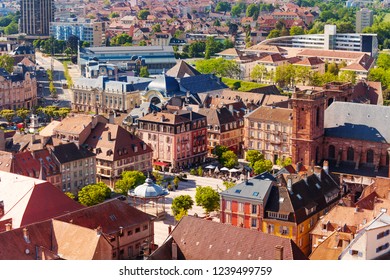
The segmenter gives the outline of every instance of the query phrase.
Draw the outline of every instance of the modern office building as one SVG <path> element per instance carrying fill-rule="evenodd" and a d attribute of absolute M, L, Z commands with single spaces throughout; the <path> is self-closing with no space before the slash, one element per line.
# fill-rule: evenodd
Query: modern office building
<path fill-rule="evenodd" d="M 93 60 L 101 62 L 105 62 L 118 65 L 119 70 L 128 71 L 134 70 L 136 73 L 140 65 L 146 65 L 150 74 L 160 74 L 165 70 L 169 69 L 176 65 L 176 60 L 174 56 L 173 46 L 122 46 L 114 47 L 98 47 L 82 48 L 79 53 L 78 63 L 81 70 L 82 75 L 85 76 L 85 68 L 88 61 Z"/>
<path fill-rule="evenodd" d="M 305 48 L 327 50 L 334 50 L 357 51 L 370 53 L 372 57 L 377 55 L 378 49 L 378 45 L 377 34 L 344 33 L 337 33 L 336 25 L 325 25 L 324 34 L 312 34 L 289 36 L 284 36 L 266 40 L 261 42 L 260 45 L 270 45 L 284 47 Z"/>
<path fill-rule="evenodd" d="M 103 22 L 94 22 L 89 20 L 79 21 L 78 22 L 76 18 L 75 21 L 59 22 L 50 22 L 50 35 L 59 40 L 66 40 L 73 35 L 79 37 L 80 41 L 87 42 L 93 47 L 99 47 L 105 45 L 105 27 Z"/>
<path fill-rule="evenodd" d="M 24 33 L 28 35 L 49 35 L 49 23 L 54 20 L 54 0 L 20 0 L 20 10 L 21 14 L 19 28 L 19 33 Z"/>
<path fill-rule="evenodd" d="M 356 12 L 356 33 L 360 33 L 362 32 L 364 28 L 372 26 L 373 22 L 373 11 L 366 8 L 363 8 Z"/>

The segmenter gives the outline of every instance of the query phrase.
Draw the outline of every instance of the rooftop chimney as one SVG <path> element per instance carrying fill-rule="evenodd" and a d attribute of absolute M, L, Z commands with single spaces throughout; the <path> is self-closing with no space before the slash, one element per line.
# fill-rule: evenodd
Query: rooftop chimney
<path fill-rule="evenodd" d="M 112 136 L 110 130 L 108 133 L 108 141 L 112 141 Z"/>
<path fill-rule="evenodd" d="M 102 227 L 100 226 L 99 225 L 96 229 L 97 235 L 101 235 L 102 233 Z"/>
<path fill-rule="evenodd" d="M 173 239 L 172 244 L 172 260 L 177 260 L 177 245 L 175 241 Z"/>
<path fill-rule="evenodd" d="M 316 176 L 317 176 L 320 181 L 321 179 L 321 173 L 322 167 L 318 166 L 315 166 L 314 169 L 314 171 L 313 171 Z"/>
<path fill-rule="evenodd" d="M 234 113 L 233 106 L 231 103 L 229 106 L 229 111 L 233 114 Z"/>
<path fill-rule="evenodd" d="M 6 225 L 5 223 L 5 227 L 6 231 L 8 231 L 12 230 L 12 224 L 11 223 L 7 223 Z"/>
<path fill-rule="evenodd" d="M 323 165 L 323 169 L 328 175 L 329 173 L 329 164 L 327 160 L 324 160 Z"/>
<path fill-rule="evenodd" d="M 290 176 L 289 176 L 287 180 L 287 185 L 288 191 L 292 191 L 292 180 Z"/>
<path fill-rule="evenodd" d="M 23 237 L 26 243 L 30 243 L 29 232 L 27 228 L 23 228 Z"/>
<path fill-rule="evenodd" d="M 283 260 L 283 246 L 279 245 L 276 245 L 275 248 L 275 260 Z"/>
<path fill-rule="evenodd" d="M 302 163 L 301 162 L 297 162 L 296 165 L 296 171 L 299 172 L 300 172 L 300 171 L 302 167 Z"/>

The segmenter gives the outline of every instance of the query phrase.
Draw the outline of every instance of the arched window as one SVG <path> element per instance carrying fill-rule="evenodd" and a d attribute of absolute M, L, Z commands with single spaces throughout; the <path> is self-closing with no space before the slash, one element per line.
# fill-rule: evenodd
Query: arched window
<path fill-rule="evenodd" d="M 373 163 L 374 161 L 374 151 L 372 149 L 368 149 L 370 150 L 367 150 L 366 157 L 366 162 L 369 163 Z"/>
<path fill-rule="evenodd" d="M 347 161 L 354 161 L 354 149 L 351 147 L 349 147 L 347 151 Z"/>
<path fill-rule="evenodd" d="M 328 101 L 328 107 L 334 102 L 334 98 L 329 98 Z"/>
<path fill-rule="evenodd" d="M 328 158 L 333 159 L 335 158 L 335 147 L 334 145 L 330 145 L 328 149 Z"/>

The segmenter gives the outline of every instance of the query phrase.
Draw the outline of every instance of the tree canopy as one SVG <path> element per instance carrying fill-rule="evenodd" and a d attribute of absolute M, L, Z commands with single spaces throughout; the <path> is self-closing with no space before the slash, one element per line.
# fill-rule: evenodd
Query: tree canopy
<path fill-rule="evenodd" d="M 137 14 L 138 19 L 144 20 L 148 19 L 147 18 L 150 14 L 149 10 L 148 10 L 142 9 L 144 10 L 141 10 L 138 12 L 138 16 Z"/>
<path fill-rule="evenodd" d="M 2 54 L 4 55 L 0 55 L 0 67 L 4 68 L 8 73 L 12 73 L 13 72 L 14 58 L 7 54 Z"/>
<path fill-rule="evenodd" d="M 231 168 L 235 167 L 238 163 L 238 157 L 234 152 L 229 150 L 230 151 L 225 151 L 221 156 L 220 163 L 224 166 L 230 169 Z"/>
<path fill-rule="evenodd" d="M 183 215 L 187 215 L 189 209 L 190 210 L 193 206 L 194 202 L 191 196 L 189 195 L 181 195 L 173 199 L 171 208 L 174 216 L 176 220 L 180 220 Z"/>
<path fill-rule="evenodd" d="M 235 78 L 239 75 L 241 71 L 239 66 L 236 62 L 232 60 L 228 60 L 221 58 L 216 58 L 214 59 L 202 60 L 198 60 L 196 63 L 196 69 L 200 72 L 204 74 L 209 74 L 213 73 L 218 76 L 223 77 Z"/>
<path fill-rule="evenodd" d="M 115 46 L 128 46 L 132 44 L 132 37 L 126 33 L 121 33 L 111 38 L 110 43 L 110 45 Z"/>
<path fill-rule="evenodd" d="M 111 191 L 109 187 L 104 183 L 103 182 L 99 182 L 99 183 L 87 185 L 80 190 L 78 194 L 78 201 L 82 204 L 86 206 L 92 206 L 100 203 L 104 201 L 105 199 L 110 198 Z"/>
<path fill-rule="evenodd" d="M 215 9 L 216 12 L 227 12 L 231 10 L 231 4 L 227 2 L 218 2 Z"/>
<path fill-rule="evenodd" d="M 121 175 L 121 179 L 120 179 L 115 183 L 115 187 L 114 188 L 115 192 L 120 193 L 124 195 L 127 195 L 128 191 L 135 188 L 135 187 L 144 183 L 146 179 L 146 176 L 140 171 L 123 171 Z"/>
<path fill-rule="evenodd" d="M 218 210 L 220 205 L 220 198 L 218 192 L 209 186 L 201 187 L 202 186 L 197 186 L 196 188 L 195 201 L 197 205 L 202 207 L 206 213 L 207 214 L 211 213 L 210 212 Z"/>

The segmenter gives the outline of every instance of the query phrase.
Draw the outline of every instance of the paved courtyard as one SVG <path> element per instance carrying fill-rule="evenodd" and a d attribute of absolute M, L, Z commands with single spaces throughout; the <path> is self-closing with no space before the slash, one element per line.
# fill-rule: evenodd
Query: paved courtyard
<path fill-rule="evenodd" d="M 222 180 L 213 178 L 203 177 L 188 175 L 187 182 L 180 181 L 178 190 L 173 191 L 166 197 L 165 204 L 167 214 L 165 220 L 155 221 L 154 225 L 155 239 L 155 243 L 160 246 L 165 240 L 168 236 L 168 226 L 170 225 L 174 226 L 176 222 L 172 214 L 171 207 L 172 200 L 176 197 L 182 195 L 190 195 L 195 202 L 195 190 L 197 185 L 204 186 L 210 186 L 219 192 L 225 190 Z M 193 215 L 196 213 L 199 217 L 205 216 L 204 210 L 200 206 L 196 206 L 196 202 L 193 207 L 189 212 L 189 215 Z M 218 212 L 214 212 L 210 214 L 214 221 L 219 221 Z"/>

